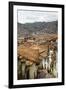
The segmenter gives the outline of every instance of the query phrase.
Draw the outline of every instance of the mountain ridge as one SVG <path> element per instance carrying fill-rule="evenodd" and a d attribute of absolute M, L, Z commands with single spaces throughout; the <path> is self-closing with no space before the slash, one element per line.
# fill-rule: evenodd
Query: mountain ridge
<path fill-rule="evenodd" d="M 53 21 L 51 22 L 41 22 L 27 23 L 23 24 L 19 23 L 17 23 L 17 27 L 18 31 L 17 32 L 19 37 L 23 35 L 28 35 L 34 33 L 40 33 L 38 34 L 42 33 L 46 33 L 53 34 L 51 33 L 56 34 L 57 34 L 58 30 L 58 21 Z"/>

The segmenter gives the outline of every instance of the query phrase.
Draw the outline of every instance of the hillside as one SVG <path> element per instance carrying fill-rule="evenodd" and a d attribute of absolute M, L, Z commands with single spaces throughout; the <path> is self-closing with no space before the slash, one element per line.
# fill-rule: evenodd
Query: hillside
<path fill-rule="evenodd" d="M 18 31 L 18 37 L 22 36 L 23 35 L 28 35 L 34 33 L 34 34 L 47 33 L 52 34 L 50 33 L 55 34 L 58 32 L 58 21 L 54 21 L 52 22 L 42 22 L 28 23 L 23 24 L 19 23 L 17 24 L 18 26 L 17 25 Z"/>

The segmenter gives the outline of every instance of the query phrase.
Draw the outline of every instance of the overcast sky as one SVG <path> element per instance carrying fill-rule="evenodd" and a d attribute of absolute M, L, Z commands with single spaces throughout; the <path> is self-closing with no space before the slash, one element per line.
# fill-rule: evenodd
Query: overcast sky
<path fill-rule="evenodd" d="M 50 12 L 44 11 L 46 12 L 42 11 L 32 11 L 22 10 L 18 10 L 18 22 L 21 23 L 27 23 L 40 22 L 44 22 L 42 21 L 49 22 L 58 20 L 58 13 L 56 12 Z"/>

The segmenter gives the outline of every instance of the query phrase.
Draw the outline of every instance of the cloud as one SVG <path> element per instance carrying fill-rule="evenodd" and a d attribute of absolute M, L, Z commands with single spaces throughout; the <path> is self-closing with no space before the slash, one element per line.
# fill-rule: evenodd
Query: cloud
<path fill-rule="evenodd" d="M 40 11 L 30 11 L 24 10 L 26 11 L 22 10 L 19 10 L 18 13 L 18 22 L 21 23 L 28 23 L 39 22 L 43 22 L 43 21 L 47 22 L 54 21 L 58 20 L 58 13 L 56 12 L 50 12 L 44 11 L 46 12 Z"/>

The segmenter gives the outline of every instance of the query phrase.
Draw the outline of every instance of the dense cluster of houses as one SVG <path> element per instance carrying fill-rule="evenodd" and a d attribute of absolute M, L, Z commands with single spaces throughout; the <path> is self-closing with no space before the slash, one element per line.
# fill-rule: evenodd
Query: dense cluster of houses
<path fill-rule="evenodd" d="M 53 36 L 49 37 L 51 36 L 47 37 L 49 38 L 43 37 L 44 38 L 40 37 L 38 38 L 37 36 L 37 38 L 33 37 L 23 38 L 25 39 L 20 39 L 21 41 L 18 45 L 18 52 L 17 50 L 18 56 L 18 79 L 30 79 L 45 78 L 53 78 L 57 77 L 58 73 L 57 72 L 57 57 L 56 59 L 57 55 L 57 36 L 54 37 L 54 34 Z M 39 38 L 42 38 L 42 39 L 39 40 Z"/>

